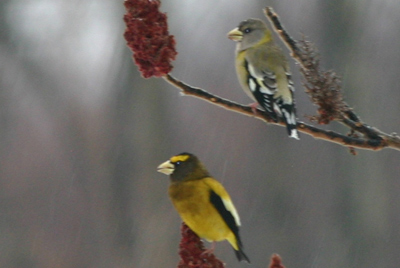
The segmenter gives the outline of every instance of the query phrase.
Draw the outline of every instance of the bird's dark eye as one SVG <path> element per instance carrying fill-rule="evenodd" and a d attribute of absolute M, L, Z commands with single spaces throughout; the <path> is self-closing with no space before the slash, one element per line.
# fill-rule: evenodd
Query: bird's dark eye
<path fill-rule="evenodd" d="M 181 163 L 181 161 L 177 161 L 176 163 L 175 161 L 175 165 L 180 165 Z"/>
<path fill-rule="evenodd" d="M 246 28 L 245 30 L 244 28 L 244 33 L 250 33 L 252 30 L 250 28 Z"/>

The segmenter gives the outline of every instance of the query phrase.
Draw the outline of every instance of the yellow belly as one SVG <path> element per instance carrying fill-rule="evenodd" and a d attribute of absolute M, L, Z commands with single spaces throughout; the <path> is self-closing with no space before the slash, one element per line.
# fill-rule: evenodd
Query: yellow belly
<path fill-rule="evenodd" d="M 233 242 L 234 238 L 234 235 L 215 208 L 210 202 L 210 189 L 208 185 L 202 182 L 202 180 L 192 181 L 177 184 L 172 184 L 169 189 L 171 200 L 182 219 L 198 236 L 209 241 L 219 241 L 227 239 Z"/>

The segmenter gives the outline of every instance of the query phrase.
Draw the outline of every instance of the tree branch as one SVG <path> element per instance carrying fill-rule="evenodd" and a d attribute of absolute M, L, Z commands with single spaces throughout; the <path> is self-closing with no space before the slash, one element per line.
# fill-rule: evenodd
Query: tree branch
<path fill-rule="evenodd" d="M 387 147 L 400 150 L 400 141 L 398 138 L 393 140 L 380 138 L 378 139 L 367 139 L 351 137 L 334 132 L 335 131 L 324 130 L 302 122 L 298 122 L 297 128 L 301 132 L 309 135 L 315 138 L 354 148 L 372 150 L 380 150 Z M 258 109 L 256 114 L 253 113 L 251 107 L 242 105 L 212 94 L 200 88 L 193 87 L 175 78 L 169 74 L 163 77 L 167 81 L 172 85 L 180 89 L 183 95 L 192 96 L 201 99 L 230 111 L 232 111 L 256 118 L 265 122 L 276 125 L 285 126 L 283 122 L 275 122 L 262 110 Z"/>

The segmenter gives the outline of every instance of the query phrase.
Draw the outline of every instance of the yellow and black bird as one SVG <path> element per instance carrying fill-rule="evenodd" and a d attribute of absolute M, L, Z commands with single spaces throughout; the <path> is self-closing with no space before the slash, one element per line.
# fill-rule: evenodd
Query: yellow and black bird
<path fill-rule="evenodd" d="M 275 43 L 273 39 L 272 34 L 265 23 L 258 19 L 249 19 L 241 22 L 238 27 L 228 33 L 228 38 L 237 42 L 236 49 L 236 58 L 235 62 L 237 75 L 240 83 L 243 89 L 250 98 L 258 102 L 274 121 L 278 122 L 278 115 L 282 118 L 286 125 L 289 136 L 293 138 L 298 139 L 294 94 L 294 89 L 288 62 L 282 50 Z"/>
<path fill-rule="evenodd" d="M 167 161 L 158 166 L 158 171 L 170 176 L 171 183 L 169 187 L 169 195 L 172 202 L 182 219 L 189 227 L 193 231 L 200 237 L 212 242 L 226 240 L 231 244 L 239 261 L 243 260 L 250 263 L 249 259 L 243 251 L 243 249 L 239 234 L 240 219 L 236 209 L 233 204 L 229 195 L 221 183 L 214 179 L 195 155 L 188 153 L 182 153 L 172 157 Z"/>

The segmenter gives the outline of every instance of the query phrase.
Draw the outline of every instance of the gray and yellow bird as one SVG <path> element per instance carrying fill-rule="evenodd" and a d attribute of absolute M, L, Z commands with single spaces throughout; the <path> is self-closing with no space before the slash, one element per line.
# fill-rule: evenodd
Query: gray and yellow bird
<path fill-rule="evenodd" d="M 278 120 L 278 116 L 282 118 L 286 125 L 289 136 L 296 139 L 299 139 L 297 130 L 296 113 L 294 95 L 294 89 L 288 62 L 280 47 L 276 45 L 273 39 L 272 34 L 265 23 L 258 19 L 249 19 L 241 22 L 238 27 L 228 33 L 228 38 L 237 42 L 236 51 L 236 70 L 240 84 L 249 97 L 257 102 L 276 123 Z"/>
<path fill-rule="evenodd" d="M 171 183 L 169 187 L 169 196 L 174 206 L 185 223 L 194 232 L 201 238 L 205 239 L 212 242 L 226 240 L 231 244 L 239 261 L 243 260 L 250 263 L 249 259 L 243 251 L 243 248 L 239 234 L 240 219 L 236 209 L 233 204 L 229 195 L 221 183 L 214 179 L 195 155 L 188 153 L 182 153 L 172 157 L 167 161 L 158 166 L 158 171 L 170 176 Z"/>

